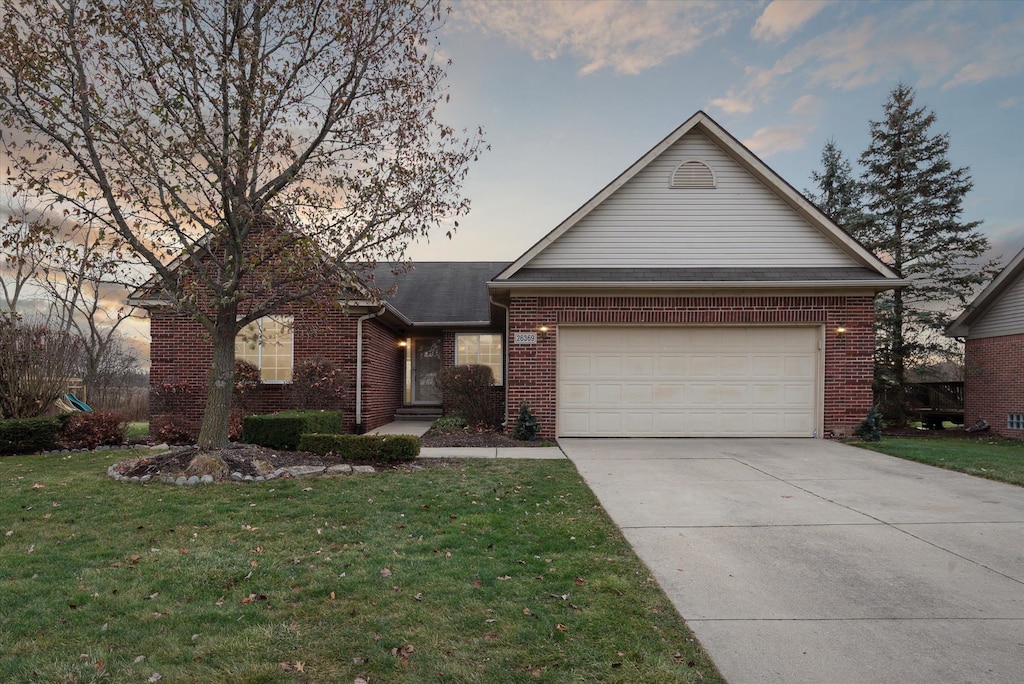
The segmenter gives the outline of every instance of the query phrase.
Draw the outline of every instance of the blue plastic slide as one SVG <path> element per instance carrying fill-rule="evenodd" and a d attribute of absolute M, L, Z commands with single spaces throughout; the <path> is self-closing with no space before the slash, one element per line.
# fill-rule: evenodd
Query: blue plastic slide
<path fill-rule="evenodd" d="M 84 402 L 80 400 L 72 393 L 68 392 L 65 396 L 66 400 L 77 410 L 85 412 L 92 412 L 91 407 Z"/>

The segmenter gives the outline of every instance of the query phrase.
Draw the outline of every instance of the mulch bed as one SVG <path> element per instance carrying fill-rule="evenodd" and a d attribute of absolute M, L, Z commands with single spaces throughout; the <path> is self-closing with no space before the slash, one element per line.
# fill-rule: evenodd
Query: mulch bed
<path fill-rule="evenodd" d="M 481 447 L 488 448 L 521 447 L 529 448 L 545 446 L 546 442 L 516 440 L 506 434 L 490 431 L 465 431 L 440 433 L 432 429 L 420 438 L 422 447 Z"/>
<path fill-rule="evenodd" d="M 264 474 L 277 468 L 302 465 L 325 466 L 347 463 L 353 465 L 370 465 L 379 470 L 411 469 L 411 463 L 384 463 L 369 461 L 352 461 L 333 454 L 321 455 L 308 452 L 276 450 L 249 444 L 231 444 L 221 450 L 204 452 L 220 456 L 227 466 L 229 472 L 240 472 L 243 476 Z M 125 461 L 117 466 L 123 477 L 150 475 L 153 480 L 163 476 L 178 476 L 184 474 L 191 461 L 201 451 L 196 447 L 190 446 Z M 267 465 L 261 470 L 259 466 L 260 462 Z M 421 463 L 414 467 L 422 467 Z"/>

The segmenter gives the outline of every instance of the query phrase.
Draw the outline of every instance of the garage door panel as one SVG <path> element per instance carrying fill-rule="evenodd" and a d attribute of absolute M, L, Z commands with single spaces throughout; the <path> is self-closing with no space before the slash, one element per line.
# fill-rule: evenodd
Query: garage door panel
<path fill-rule="evenodd" d="M 677 327 L 665 326 L 596 328 L 565 326 L 559 330 L 558 431 L 564 436 L 811 436 L 819 422 L 820 366 L 818 347 L 820 329 L 813 327 Z"/>

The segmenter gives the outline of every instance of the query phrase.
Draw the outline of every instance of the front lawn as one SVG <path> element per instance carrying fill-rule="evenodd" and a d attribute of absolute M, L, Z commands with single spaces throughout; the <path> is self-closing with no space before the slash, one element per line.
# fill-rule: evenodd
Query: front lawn
<path fill-rule="evenodd" d="M 956 436 L 919 438 L 888 437 L 877 443 L 856 443 L 861 447 L 903 458 L 1003 482 L 1024 486 L 1024 441 Z"/>
<path fill-rule="evenodd" d="M 494 460 L 444 463 L 419 469 L 344 477 L 182 487 L 117 483 L 104 477 L 108 465 L 125 454 L 97 453 L 0 458 L 0 682 L 354 682 L 358 676 L 370 682 L 649 682 L 722 681 L 708 658 L 568 461 Z"/>

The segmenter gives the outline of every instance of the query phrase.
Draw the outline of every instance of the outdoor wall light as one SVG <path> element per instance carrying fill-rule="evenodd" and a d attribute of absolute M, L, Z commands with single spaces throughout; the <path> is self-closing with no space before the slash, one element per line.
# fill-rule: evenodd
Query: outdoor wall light
<path fill-rule="evenodd" d="M 398 342 L 398 346 L 403 348 L 408 346 L 408 341 L 406 340 L 402 340 Z"/>
<path fill-rule="evenodd" d="M 844 335 L 847 333 L 847 329 L 845 325 L 841 324 L 840 324 L 836 327 L 835 331 L 837 335 Z"/>
<path fill-rule="evenodd" d="M 539 332 L 544 333 L 548 332 L 549 331 L 549 327 L 545 325 L 541 325 L 538 329 Z"/>

